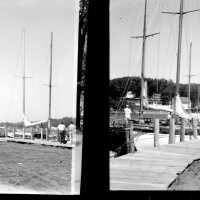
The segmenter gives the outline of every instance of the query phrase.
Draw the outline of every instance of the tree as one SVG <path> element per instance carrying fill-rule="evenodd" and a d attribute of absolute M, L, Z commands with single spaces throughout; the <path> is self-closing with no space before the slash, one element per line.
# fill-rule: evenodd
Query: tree
<path fill-rule="evenodd" d="M 140 98 L 140 93 L 141 89 L 140 82 L 140 77 L 120 77 L 122 78 L 117 78 L 110 81 L 110 106 L 116 109 L 118 104 L 119 105 L 123 103 L 120 103 L 120 97 L 121 97 L 125 96 L 127 91 L 131 91 L 138 98 Z M 146 78 L 147 83 L 148 87 L 148 96 L 150 97 L 155 93 L 160 93 L 163 101 L 163 104 L 169 104 L 172 100 L 172 99 L 175 95 L 175 83 L 171 80 L 162 79 L 158 79 Z M 198 88 L 200 84 L 191 84 L 191 97 L 192 107 L 198 105 Z M 188 85 L 186 84 L 180 84 L 180 88 L 179 92 L 181 97 L 182 96 L 187 97 L 188 95 L 187 90 L 188 92 Z"/>

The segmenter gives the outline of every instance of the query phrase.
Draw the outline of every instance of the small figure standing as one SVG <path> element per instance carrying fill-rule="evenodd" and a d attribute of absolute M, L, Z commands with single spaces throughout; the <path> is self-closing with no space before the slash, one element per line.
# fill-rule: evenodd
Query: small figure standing
<path fill-rule="evenodd" d="M 125 115 L 125 120 L 128 125 L 128 120 L 132 119 L 131 118 L 132 111 L 131 110 L 129 107 L 129 105 L 126 105 L 126 108 L 124 109 Z"/>
<path fill-rule="evenodd" d="M 58 125 L 57 129 L 58 127 L 58 141 L 61 143 L 65 143 L 65 140 L 66 128 L 63 122 L 62 122 Z"/>
<path fill-rule="evenodd" d="M 68 127 L 69 135 L 69 140 L 72 144 L 73 141 L 74 143 L 75 141 L 76 127 L 74 123 L 72 122 L 74 121 L 71 121 Z"/>

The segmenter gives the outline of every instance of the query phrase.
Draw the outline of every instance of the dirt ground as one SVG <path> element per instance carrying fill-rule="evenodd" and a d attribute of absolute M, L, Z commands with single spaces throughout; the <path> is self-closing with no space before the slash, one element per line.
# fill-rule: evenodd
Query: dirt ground
<path fill-rule="evenodd" d="M 186 167 L 186 169 L 178 175 L 174 182 L 170 185 L 168 189 L 171 190 L 200 190 L 200 159 L 194 161 Z"/>
<path fill-rule="evenodd" d="M 40 145 L 26 144 L 0 142 L 0 185 L 2 185 L 10 187 L 11 186 L 22 191 L 22 188 L 34 190 L 41 193 L 70 194 L 71 174 L 71 168 L 72 150 L 65 148 L 44 146 Z M 0 186 L 0 193 L 4 193 L 3 189 Z"/>

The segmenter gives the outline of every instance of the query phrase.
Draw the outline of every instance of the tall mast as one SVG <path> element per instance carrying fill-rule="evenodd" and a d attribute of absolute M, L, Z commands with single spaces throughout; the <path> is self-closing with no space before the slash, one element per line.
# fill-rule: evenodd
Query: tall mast
<path fill-rule="evenodd" d="M 25 69 L 26 65 L 26 60 L 25 49 L 26 51 L 25 46 L 25 28 L 23 31 L 24 42 L 23 45 L 23 51 L 24 49 L 23 55 L 23 59 L 24 57 L 23 62 L 23 73 L 22 80 L 23 94 L 23 100 L 22 102 L 23 106 L 22 104 L 23 114 L 24 117 L 26 113 L 25 108 L 25 85 L 26 73 Z"/>
<path fill-rule="evenodd" d="M 180 65 L 181 55 L 181 51 L 182 35 L 182 29 L 183 13 L 183 0 L 180 0 L 180 8 L 179 21 L 179 25 L 178 40 L 178 46 L 177 61 L 177 66 L 176 81 L 176 97 L 179 93 L 179 89 L 180 75 Z"/>
<path fill-rule="evenodd" d="M 141 72 L 141 86 L 140 103 L 140 114 L 144 113 L 143 112 L 144 98 L 144 88 L 145 74 L 144 76 L 145 68 L 145 58 L 146 44 L 146 40 L 149 36 L 153 36 L 158 34 L 160 33 L 155 33 L 147 35 L 146 34 L 146 20 L 147 4 L 147 0 L 145 0 L 144 16 L 143 31 L 143 35 L 141 36 L 133 36 L 130 38 L 134 38 L 138 39 L 141 38 L 143 39 L 142 48 L 142 55 Z"/>
<path fill-rule="evenodd" d="M 50 67 L 49 82 L 49 108 L 48 123 L 48 128 L 50 132 L 51 124 L 51 105 L 52 89 L 52 55 L 53 39 L 53 32 L 51 32 L 51 36 L 50 51 Z"/>
<path fill-rule="evenodd" d="M 189 69 L 188 82 L 188 108 L 190 108 L 190 89 L 191 75 L 192 77 L 191 72 L 191 56 L 192 46 L 192 42 L 190 42 L 190 48 L 189 61 Z"/>
<path fill-rule="evenodd" d="M 146 14 L 147 0 L 145 0 L 145 6 L 144 17 L 143 32 L 143 37 L 142 52 L 142 59 L 141 74 L 141 92 L 140 96 L 141 100 L 140 107 L 140 113 L 143 113 L 143 106 L 144 98 L 143 100 L 144 88 L 144 80 L 145 76 L 144 78 L 145 61 L 145 57 L 146 41 Z"/>
<path fill-rule="evenodd" d="M 180 8 L 179 12 L 161 12 L 167 14 L 171 14 L 175 15 L 178 14 L 179 16 L 179 22 L 178 39 L 178 44 L 177 61 L 177 65 L 176 82 L 176 94 L 175 94 L 176 96 L 179 95 L 179 90 L 180 74 L 180 67 L 181 55 L 181 51 L 182 35 L 182 27 L 183 19 L 183 15 L 186 14 L 197 11 L 199 11 L 200 9 L 190 10 L 192 11 L 185 11 L 184 13 L 183 9 L 184 1 L 182 0 L 180 0 Z M 174 103 L 174 111 L 176 110 L 176 106 L 175 108 L 176 103 Z"/>

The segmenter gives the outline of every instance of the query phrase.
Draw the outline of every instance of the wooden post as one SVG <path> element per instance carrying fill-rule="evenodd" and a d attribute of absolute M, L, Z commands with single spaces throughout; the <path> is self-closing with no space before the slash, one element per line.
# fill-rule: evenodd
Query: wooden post
<path fill-rule="evenodd" d="M 198 123 L 196 119 L 194 119 L 193 118 L 192 123 L 193 127 L 192 125 L 193 131 L 193 135 L 196 140 L 197 138 L 197 123 Z"/>
<path fill-rule="evenodd" d="M 135 151 L 135 145 L 134 138 L 133 127 L 133 123 L 134 122 L 130 121 L 130 153 L 136 152 Z"/>
<path fill-rule="evenodd" d="M 169 144 L 174 144 L 175 142 L 175 120 L 173 116 L 171 119 L 170 117 L 170 125 L 169 140 Z"/>
<path fill-rule="evenodd" d="M 41 140 L 43 140 L 43 128 L 40 128 L 41 136 Z"/>
<path fill-rule="evenodd" d="M 5 126 L 5 138 L 7 138 L 7 132 L 8 134 L 7 126 Z"/>
<path fill-rule="evenodd" d="M 192 133 L 190 131 L 189 135 L 189 139 L 192 140 Z"/>
<path fill-rule="evenodd" d="M 23 139 L 25 139 L 25 127 L 23 127 Z"/>
<path fill-rule="evenodd" d="M 181 120 L 181 124 L 180 137 L 180 142 L 184 142 L 185 136 L 185 120 L 183 117 Z"/>
<path fill-rule="evenodd" d="M 13 127 L 13 133 L 15 139 L 15 127 Z"/>
<path fill-rule="evenodd" d="M 130 130 L 127 126 L 125 129 L 126 139 L 126 143 L 127 153 L 131 152 L 130 151 L 130 143 L 129 145 L 130 139 Z"/>
<path fill-rule="evenodd" d="M 46 140 L 48 140 L 48 128 L 46 128 Z"/>
<path fill-rule="evenodd" d="M 154 119 L 154 147 L 158 147 L 159 145 L 159 119 Z"/>
<path fill-rule="evenodd" d="M 33 140 L 33 134 L 32 136 L 33 132 L 33 127 L 31 127 L 31 140 Z"/>

